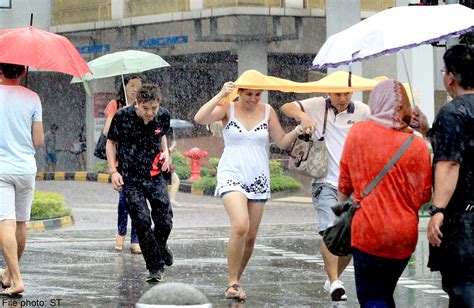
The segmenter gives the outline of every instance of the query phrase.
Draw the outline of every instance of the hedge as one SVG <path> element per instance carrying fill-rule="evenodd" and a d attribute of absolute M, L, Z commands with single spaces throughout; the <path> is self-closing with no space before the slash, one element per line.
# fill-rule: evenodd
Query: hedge
<path fill-rule="evenodd" d="M 286 191 L 293 191 L 301 189 L 302 187 L 301 183 L 300 183 L 291 177 L 284 175 L 284 170 L 278 160 L 270 160 L 270 186 L 271 192 Z M 208 163 L 206 167 L 201 168 L 201 176 L 202 176 L 200 180 L 192 184 L 192 186 L 194 189 L 214 191 L 217 184 L 217 180 L 215 176 L 217 172 L 217 167 L 219 160 L 218 158 L 211 158 Z"/>
<path fill-rule="evenodd" d="M 34 197 L 32 205 L 31 218 L 33 220 L 54 218 L 66 216 L 70 216 L 72 209 L 65 207 L 65 203 L 63 195 L 57 193 L 47 192 L 35 191 Z"/>

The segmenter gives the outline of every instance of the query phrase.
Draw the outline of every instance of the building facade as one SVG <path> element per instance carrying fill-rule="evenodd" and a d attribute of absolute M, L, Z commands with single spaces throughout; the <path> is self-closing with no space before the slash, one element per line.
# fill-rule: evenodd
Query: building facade
<path fill-rule="evenodd" d="M 170 110 L 174 117 L 191 121 L 196 111 L 219 90 L 224 82 L 236 79 L 246 69 L 256 69 L 265 74 L 302 82 L 320 79 L 326 75 L 327 71 L 309 71 L 310 63 L 328 35 L 341 30 L 379 11 L 399 5 L 407 5 L 408 0 L 200 0 L 34 0 L 0 0 L 11 4 L 9 8 L 0 9 L 0 28 L 27 26 L 30 12 L 34 14 L 34 26 L 64 35 L 74 43 L 87 61 L 108 53 L 130 49 L 143 50 L 158 54 L 170 63 L 170 67 L 148 71 L 143 74 L 148 81 L 156 82 L 161 86 L 164 96 L 163 105 Z M 91 96 L 86 95 L 81 84 L 69 84 L 70 77 L 56 73 L 32 71 L 29 83 L 31 88 L 41 95 L 45 111 L 45 127 L 54 122 L 60 126 L 58 141 L 65 152 L 59 164 L 60 169 L 70 170 L 77 167 L 76 157 L 68 152 L 69 145 L 74 141 L 82 125 L 86 123 L 88 149 L 93 149 L 103 124 L 102 111 L 120 82 L 119 78 L 110 78 L 91 82 Z M 388 56 L 360 63 L 353 72 L 368 78 L 383 75 L 402 80 L 397 63 L 397 56 Z M 277 92 L 273 91 L 263 98 L 272 103 L 276 110 L 284 103 L 307 95 Z M 194 136 L 206 134 L 205 128 L 198 127 L 185 133 Z M 88 150 L 88 169 L 92 171 L 97 161 Z M 431 53 L 431 59 L 438 59 L 440 52 L 430 47 L 422 54 Z M 433 84 L 433 73 L 439 60 L 432 60 L 432 66 L 427 69 Z M 434 78 L 435 88 L 442 89 L 439 78 Z M 367 94 L 356 94 L 358 99 L 367 99 Z M 437 100 L 442 101 L 444 97 L 441 91 Z M 431 89 L 431 96 L 435 97 L 438 92 Z M 292 124 L 282 117 L 283 124 Z"/>

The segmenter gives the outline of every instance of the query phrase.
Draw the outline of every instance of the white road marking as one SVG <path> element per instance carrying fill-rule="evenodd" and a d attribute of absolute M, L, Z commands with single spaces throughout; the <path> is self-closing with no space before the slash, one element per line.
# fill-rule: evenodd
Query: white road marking
<path fill-rule="evenodd" d="M 290 258 L 303 261 L 307 263 L 315 263 L 324 267 L 324 262 L 321 256 L 316 256 L 303 254 L 299 254 L 295 252 L 275 248 L 270 246 L 262 245 L 255 245 L 254 248 L 262 250 L 269 253 L 278 254 L 284 257 Z M 400 277 L 398 283 L 398 284 L 407 288 L 420 290 L 420 291 L 431 294 L 438 294 L 445 299 L 450 297 L 442 290 L 438 289 L 434 286 L 426 284 L 421 284 L 418 281 L 410 279 L 404 277 Z M 350 272 L 354 272 L 354 267 L 350 265 L 346 267 L 345 271 Z"/>

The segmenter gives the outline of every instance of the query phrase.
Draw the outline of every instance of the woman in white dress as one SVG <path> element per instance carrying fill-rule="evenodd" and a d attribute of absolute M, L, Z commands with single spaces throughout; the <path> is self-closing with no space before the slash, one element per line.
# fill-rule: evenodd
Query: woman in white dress
<path fill-rule="evenodd" d="M 218 165 L 216 195 L 221 197 L 231 224 L 231 232 L 227 249 L 228 273 L 228 284 L 225 291 L 225 297 L 231 299 L 246 300 L 246 295 L 240 284 L 240 278 L 252 254 L 258 229 L 262 218 L 265 202 L 270 198 L 270 182 L 268 144 L 270 136 L 277 146 L 284 149 L 289 147 L 299 134 L 303 133 L 300 126 L 286 134 L 282 128 L 276 113 L 271 106 L 260 101 L 262 90 L 239 89 L 239 100 L 221 106 L 219 102 L 233 91 L 235 87 L 234 82 L 226 82 L 220 92 L 200 108 L 193 119 L 199 124 L 208 124 L 218 121 L 222 121 L 224 126 L 223 133 L 225 148 Z"/>

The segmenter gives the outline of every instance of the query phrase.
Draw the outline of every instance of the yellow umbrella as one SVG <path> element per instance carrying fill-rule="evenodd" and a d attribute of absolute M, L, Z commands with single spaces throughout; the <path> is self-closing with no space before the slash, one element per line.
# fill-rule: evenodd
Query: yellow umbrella
<path fill-rule="evenodd" d="M 314 92 L 339 93 L 358 91 L 364 91 L 371 90 L 378 84 L 379 80 L 372 79 L 366 78 L 351 74 L 351 87 L 348 86 L 349 73 L 344 71 L 337 71 L 313 83 L 317 91 Z"/>
<path fill-rule="evenodd" d="M 309 82 L 296 82 L 289 80 L 265 75 L 255 70 L 247 70 L 234 83 L 237 88 L 220 103 L 225 103 L 231 101 L 237 97 L 238 95 L 237 89 L 271 90 L 275 90 L 283 92 L 308 93 L 316 92 L 325 93 L 341 93 L 359 91 L 372 90 L 378 82 L 377 80 L 360 77 L 352 74 L 352 82 L 350 88 L 348 85 L 349 72 L 339 71 L 335 72 L 317 81 Z"/>

